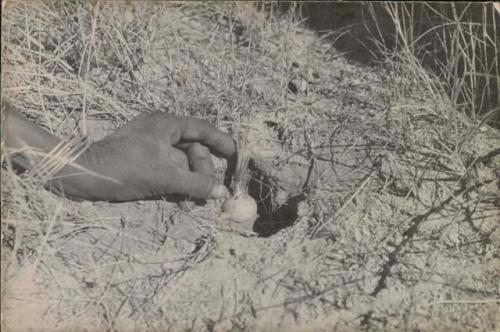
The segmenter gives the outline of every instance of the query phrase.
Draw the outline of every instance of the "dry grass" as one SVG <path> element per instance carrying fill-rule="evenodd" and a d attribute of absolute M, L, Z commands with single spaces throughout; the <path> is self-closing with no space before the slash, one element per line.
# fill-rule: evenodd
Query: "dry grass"
<path fill-rule="evenodd" d="M 43 302 L 43 310 L 32 313 L 33 322 L 45 315 L 48 330 L 175 330 L 286 330 L 292 327 L 305 330 L 498 329 L 498 186 L 498 131 L 486 125 L 495 109 L 475 111 L 478 99 L 493 104 L 492 92 L 498 85 L 498 61 L 487 57 L 491 46 L 497 53 L 496 31 L 466 23 L 462 10 L 445 17 L 438 6 L 424 5 L 425 10 L 441 13 L 444 23 L 415 32 L 414 5 L 384 4 L 396 29 L 392 47 L 377 39 L 385 61 L 378 67 L 364 67 L 346 60 L 327 40 L 306 29 L 295 8 L 282 13 L 276 3 L 79 2 L 69 1 L 9 2 L 2 13 L 2 93 L 29 118 L 62 139 L 81 134 L 96 140 L 100 124 L 113 131 L 139 113 L 157 110 L 203 118 L 224 131 L 250 130 L 256 167 L 263 173 L 251 180 L 250 189 L 258 193 L 279 226 L 268 238 L 245 237 L 224 230 L 217 223 L 217 201 L 187 213 L 166 201 L 116 204 L 73 202 L 46 192 L 30 174 L 16 174 L 2 158 L 2 300 L 14 307 Z M 432 75 L 428 68 L 427 38 L 446 56 Z M 3 327 L 14 329 L 20 318 L 5 309 Z M 482 19 L 491 20 L 490 6 L 483 4 Z M 28 287 L 24 295 L 16 293 L 25 280 Z M 248 128 L 238 127 L 240 119 L 249 119 Z"/>
<path fill-rule="evenodd" d="M 423 79 L 439 100 L 441 91 L 448 93 L 454 109 L 471 117 L 476 123 L 487 122 L 498 125 L 498 118 L 500 101 L 499 88 L 500 70 L 498 60 L 499 46 L 498 26 L 499 14 L 491 3 L 442 3 L 438 4 L 424 3 L 397 4 L 393 3 L 385 3 L 380 6 L 371 4 L 369 8 L 370 17 L 375 23 L 374 36 L 378 42 L 379 50 L 385 57 L 393 60 L 404 68 L 411 70 L 407 76 Z M 387 23 L 379 18 L 388 17 L 393 26 L 388 30 Z M 379 15 L 381 6 L 387 15 Z M 429 77 L 431 71 L 437 78 Z"/>

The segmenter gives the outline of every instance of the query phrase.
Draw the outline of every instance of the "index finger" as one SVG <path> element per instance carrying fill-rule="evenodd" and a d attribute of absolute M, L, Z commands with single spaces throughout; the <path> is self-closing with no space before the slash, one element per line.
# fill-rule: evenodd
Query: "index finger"
<path fill-rule="evenodd" d="M 178 140 L 171 143 L 175 145 L 179 143 L 196 142 L 208 147 L 213 154 L 219 157 L 230 158 L 236 153 L 236 144 L 230 135 L 219 130 L 212 126 L 207 122 L 203 120 L 183 116 L 177 118 L 179 126 L 178 127 Z"/>

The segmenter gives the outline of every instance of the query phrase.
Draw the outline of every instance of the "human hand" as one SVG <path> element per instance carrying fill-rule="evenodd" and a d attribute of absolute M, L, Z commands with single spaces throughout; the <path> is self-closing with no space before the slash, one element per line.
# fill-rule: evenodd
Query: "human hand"
<path fill-rule="evenodd" d="M 123 201 L 156 198 L 168 195 L 179 195 L 200 199 L 225 197 L 229 194 L 227 188 L 221 184 L 216 184 L 214 166 L 210 153 L 229 159 L 235 156 L 236 149 L 235 144 L 230 135 L 224 133 L 214 128 L 205 121 L 188 117 L 175 116 L 159 112 L 150 114 L 143 114 L 108 136 L 93 144 L 85 154 L 78 161 L 93 172 L 118 181 L 114 182 L 95 178 L 86 185 L 86 189 L 76 196 L 87 196 L 87 199 L 98 200 Z M 99 189 L 94 190 L 91 186 Z"/>
<path fill-rule="evenodd" d="M 217 130 L 204 121 L 192 118 L 176 116 L 158 112 L 151 114 L 144 114 L 134 119 L 123 127 L 100 141 L 93 144 L 73 162 L 64 165 L 57 173 L 51 175 L 45 184 L 48 188 L 73 199 L 119 201 L 125 201 L 158 198 L 170 195 L 177 195 L 200 199 L 224 197 L 229 194 L 227 188 L 217 183 L 214 177 L 214 166 L 209 152 L 229 160 L 229 166 L 234 163 L 236 155 L 236 146 L 230 135 Z M 62 143 L 53 135 L 28 120 L 6 101 L 2 101 L 2 123 L 4 127 L 6 155 L 16 169 L 29 171 L 46 156 L 51 155 Z"/>

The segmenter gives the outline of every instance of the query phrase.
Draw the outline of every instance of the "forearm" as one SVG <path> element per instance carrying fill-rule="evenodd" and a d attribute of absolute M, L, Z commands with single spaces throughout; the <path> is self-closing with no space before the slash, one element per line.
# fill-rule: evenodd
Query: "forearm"
<path fill-rule="evenodd" d="M 99 200 L 108 200 L 113 199 L 113 194 L 120 187 L 109 178 L 100 177 L 104 165 L 100 165 L 99 150 L 92 146 L 72 163 L 66 165 L 55 174 L 51 176 L 45 184 L 47 188 L 58 192 L 70 198 L 76 199 Z M 5 131 L 5 157 L 9 159 L 16 168 L 27 171 L 31 170 L 60 143 L 59 139 L 40 127 L 30 122 L 6 103 L 3 108 L 3 127 Z M 113 193 L 110 192 L 109 186 L 113 187 Z"/>

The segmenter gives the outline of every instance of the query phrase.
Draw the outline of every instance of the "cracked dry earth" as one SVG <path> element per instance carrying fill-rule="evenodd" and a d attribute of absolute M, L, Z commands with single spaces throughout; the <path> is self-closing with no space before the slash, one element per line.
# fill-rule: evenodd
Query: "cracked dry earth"
<path fill-rule="evenodd" d="M 436 102 L 428 92 L 417 84 L 403 94 L 396 93 L 407 79 L 387 69 L 359 66 L 340 55 L 331 45 L 303 27 L 282 21 L 271 37 L 263 27 L 252 32 L 258 35 L 252 61 L 259 64 L 246 80 L 244 93 L 253 104 L 245 104 L 252 147 L 250 194 L 258 201 L 260 217 L 254 225 L 255 235 L 242 234 L 219 220 L 221 202 L 210 201 L 187 212 L 172 202 L 163 201 L 114 204 L 66 201 L 40 189 L 30 193 L 30 200 L 53 212 L 61 202 L 65 211 L 55 214 L 53 227 L 42 249 L 36 249 L 37 241 L 20 245 L 27 257 L 7 264 L 3 279 L 11 282 L 4 294 L 4 323 L 18 327 L 29 314 L 38 327 L 83 330 L 310 331 L 381 330 L 498 330 L 499 295 L 498 226 L 498 155 L 492 154 L 498 142 L 498 131 L 485 127 L 469 136 L 458 154 L 449 153 L 449 127 L 452 119 L 461 124 L 453 135 L 463 135 L 474 125 L 456 117 L 446 101 Z M 174 100 L 181 106 L 189 102 L 176 95 L 174 80 L 193 80 L 191 67 L 222 78 L 218 81 L 198 81 L 201 101 L 215 91 L 223 93 L 216 112 L 205 105 L 203 116 L 223 130 L 230 130 L 233 97 L 224 82 L 232 71 L 244 69 L 246 49 L 240 45 L 231 64 L 222 64 L 210 53 L 194 55 L 189 51 L 209 46 L 223 55 L 228 35 L 210 33 L 216 29 L 227 29 L 227 21 L 211 19 L 215 14 L 200 16 L 190 5 L 170 8 L 168 19 L 178 22 L 177 33 L 161 35 L 171 46 L 169 51 L 147 48 L 134 76 L 151 102 L 178 112 Z M 89 122 L 96 139 L 125 121 L 122 116 L 110 119 L 97 109 Z M 122 88 L 118 82 L 113 97 L 133 105 Z M 133 21 L 141 14 L 154 19 L 156 11 L 138 6 Z M 184 52 L 191 54 L 164 65 L 157 59 L 166 59 Z M 136 102 L 126 117 L 136 115 L 143 102 Z M 23 216 L 11 200 L 11 218 Z M 289 60 L 278 58 L 286 43 Z M 221 180 L 226 164 L 217 159 Z M 190 43 L 180 48 L 179 34 Z M 30 240 L 29 234 L 17 234 L 17 239 Z M 32 310 L 33 303 L 40 303 L 44 310 Z M 14 195 L 21 196 L 27 189 L 21 186 Z M 286 63 L 292 63 L 290 71 L 280 71 Z M 189 103 L 191 115 L 201 115 Z M 32 287 L 18 286 L 27 279 Z M 106 15 L 117 15 L 110 6 Z"/>

